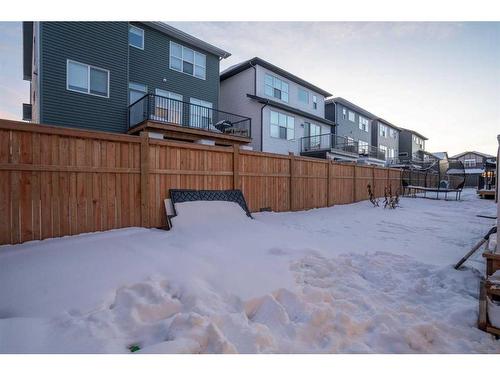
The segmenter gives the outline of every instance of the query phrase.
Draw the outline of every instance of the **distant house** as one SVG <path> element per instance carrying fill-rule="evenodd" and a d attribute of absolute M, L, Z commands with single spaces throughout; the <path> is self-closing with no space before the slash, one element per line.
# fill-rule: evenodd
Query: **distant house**
<path fill-rule="evenodd" d="M 400 161 L 423 161 L 430 155 L 425 152 L 425 142 L 428 138 L 417 132 L 413 130 L 402 128 L 400 128 L 399 141 L 399 157 Z"/>
<path fill-rule="evenodd" d="M 399 152 L 399 138 L 400 128 L 393 124 L 379 117 L 372 120 L 372 141 L 371 143 L 373 147 L 377 147 L 379 149 L 385 154 L 386 162 L 388 164 L 390 164 L 398 158 Z"/>
<path fill-rule="evenodd" d="M 465 186 L 478 187 L 479 177 L 485 170 L 485 164 L 488 159 L 495 160 L 495 156 L 475 151 L 466 151 L 453 156 L 450 159 L 458 160 L 462 162 L 464 166 L 466 175 L 466 181 Z"/>
<path fill-rule="evenodd" d="M 24 79 L 30 81 L 31 87 L 30 103 L 24 105 L 27 120 L 37 123 L 102 131 L 135 134 L 145 130 L 159 137 L 189 141 L 210 140 L 218 144 L 250 143 L 250 119 L 244 116 L 219 112 L 219 72 L 220 60 L 229 57 L 230 53 L 161 22 L 23 22 L 23 41 Z"/>
<path fill-rule="evenodd" d="M 449 157 L 447 152 L 435 152 L 431 154 L 436 158 L 440 160 L 447 160 Z"/>
<path fill-rule="evenodd" d="M 341 97 L 327 99 L 325 106 L 325 117 L 335 122 L 335 146 L 331 151 L 333 158 L 341 160 L 352 160 L 360 163 L 384 166 L 398 155 L 399 141 L 399 128 L 386 120 L 351 102 Z"/>
<path fill-rule="evenodd" d="M 330 93 L 297 76 L 258 57 L 255 57 L 225 69 L 220 75 L 220 106 L 223 111 L 240 113 L 252 118 L 252 140 L 251 145 L 255 150 L 283 154 L 293 153 L 300 154 L 303 149 L 318 148 L 328 143 L 333 132 L 334 122 L 326 119 L 324 115 L 325 108 L 324 103 Z"/>

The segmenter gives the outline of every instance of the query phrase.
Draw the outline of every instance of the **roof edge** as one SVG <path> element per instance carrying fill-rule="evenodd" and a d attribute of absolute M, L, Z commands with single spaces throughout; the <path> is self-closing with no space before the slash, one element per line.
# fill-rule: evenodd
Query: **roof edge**
<path fill-rule="evenodd" d="M 211 44 L 193 36 L 174 27 L 163 22 L 155 21 L 137 21 L 143 24 L 163 33 L 173 37 L 181 41 L 204 50 L 213 54 L 221 58 L 228 58 L 232 54 Z"/>
<path fill-rule="evenodd" d="M 294 82 L 320 94 L 326 97 L 332 96 L 332 94 L 305 80 L 285 70 L 258 57 L 253 57 L 253 58 L 239 63 L 232 66 L 221 72 L 220 76 L 220 80 L 222 81 L 243 71 L 247 69 L 256 65 L 260 65 L 265 68 L 278 74 Z"/>

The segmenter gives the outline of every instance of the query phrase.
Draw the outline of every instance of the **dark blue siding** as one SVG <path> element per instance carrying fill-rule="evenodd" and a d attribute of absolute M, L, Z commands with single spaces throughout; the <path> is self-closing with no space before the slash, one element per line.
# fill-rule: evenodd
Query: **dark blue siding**
<path fill-rule="evenodd" d="M 134 25 L 144 30 L 144 51 L 134 47 L 129 47 L 130 53 L 130 62 L 129 81 L 147 85 L 149 91 L 153 93 L 156 88 L 174 92 L 182 95 L 184 101 L 189 102 L 191 97 L 212 102 L 214 108 L 218 108 L 219 86 L 219 58 L 216 56 L 178 41 L 156 30 L 139 23 L 134 23 Z M 169 68 L 169 45 L 171 40 L 175 42 L 195 50 L 206 55 L 206 79 L 204 80 L 179 72 L 173 70 Z"/>
<path fill-rule="evenodd" d="M 41 88 L 41 123 L 60 125 L 105 131 L 122 132 L 127 131 L 128 66 L 128 22 L 41 22 Z M 105 98 L 66 90 L 66 80 L 67 58 L 72 60 L 110 70 L 110 98 Z"/>

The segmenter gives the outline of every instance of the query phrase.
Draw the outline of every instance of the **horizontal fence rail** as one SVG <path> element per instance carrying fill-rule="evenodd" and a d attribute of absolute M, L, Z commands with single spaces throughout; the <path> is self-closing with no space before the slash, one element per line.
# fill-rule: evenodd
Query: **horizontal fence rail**
<path fill-rule="evenodd" d="M 132 226 L 163 227 L 167 225 L 164 203 L 170 189 L 241 189 L 252 212 L 264 210 L 282 211 L 301 210 L 357 202 L 368 198 L 367 185 L 371 185 L 376 196 L 383 196 L 385 187 L 395 192 L 401 187 L 401 170 L 336 162 L 319 159 L 242 150 L 237 147 L 209 146 L 148 138 L 146 134 L 135 136 L 89 131 L 42 125 L 34 125 L 0 119 L 0 245 Z"/>
<path fill-rule="evenodd" d="M 208 131 L 215 133 L 235 135 L 250 138 L 251 136 L 251 119 L 247 117 L 242 116 L 199 105 L 157 95 L 152 94 L 148 94 L 129 106 L 129 128 L 133 127 L 146 120 L 150 120 Z"/>

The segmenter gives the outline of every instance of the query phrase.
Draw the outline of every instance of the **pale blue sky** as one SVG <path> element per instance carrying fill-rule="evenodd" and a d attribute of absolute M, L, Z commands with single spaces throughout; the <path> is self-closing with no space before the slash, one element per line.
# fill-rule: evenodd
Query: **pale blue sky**
<path fill-rule="evenodd" d="M 496 135 L 500 133 L 500 23 L 420 23 L 314 22 L 302 23 L 280 22 L 265 23 L 233 22 L 170 22 L 170 24 L 231 52 L 232 56 L 221 63 L 223 69 L 244 59 L 259 56 L 331 92 L 336 96 L 341 96 L 398 125 L 414 129 L 430 138 L 426 148 L 430 151 L 447 151 L 452 154 L 471 149 L 494 154 L 497 148 Z M 29 83 L 22 81 L 21 24 L 0 22 L 0 117 L 19 118 L 21 114 L 21 103 L 28 100 Z"/>

